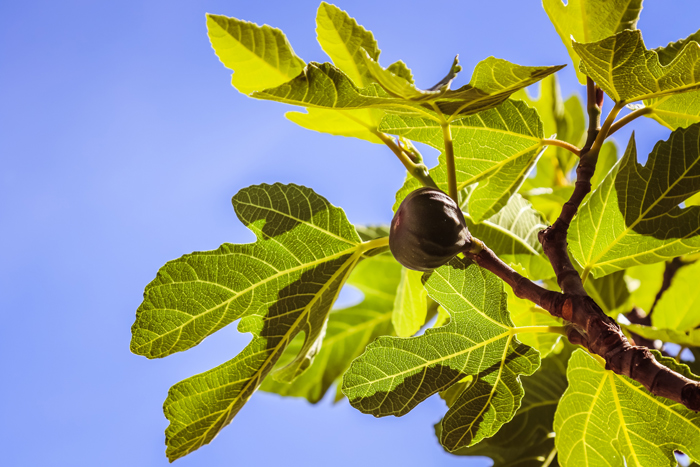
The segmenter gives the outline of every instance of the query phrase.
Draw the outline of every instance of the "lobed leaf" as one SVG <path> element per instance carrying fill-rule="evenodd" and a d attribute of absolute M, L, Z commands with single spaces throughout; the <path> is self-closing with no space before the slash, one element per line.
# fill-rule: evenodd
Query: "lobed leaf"
<path fill-rule="evenodd" d="M 464 456 L 487 456 L 493 460 L 493 467 L 541 467 L 558 465 L 556 461 L 556 449 L 554 445 L 553 420 L 557 405 L 567 386 L 566 375 L 566 366 L 571 353 L 571 346 L 566 347 L 542 360 L 541 366 L 534 375 L 523 379 L 524 396 L 520 407 L 511 421 L 506 424 L 493 437 L 483 440 L 475 445 L 453 451 L 453 454 Z M 435 426 L 437 436 L 441 437 L 442 427 L 440 423 Z"/>
<path fill-rule="evenodd" d="M 277 86 L 297 76 L 305 66 L 304 61 L 297 57 L 282 31 L 267 25 L 260 26 L 254 23 L 219 15 L 207 14 L 207 26 L 210 42 L 221 62 L 228 68 L 235 71 L 231 82 L 236 89 L 245 94 Z"/>
<path fill-rule="evenodd" d="M 360 262 L 350 275 L 347 284 L 357 288 L 364 294 L 363 302 L 351 307 L 332 311 L 329 316 L 326 332 L 321 349 L 311 366 L 291 383 L 279 382 L 270 378 L 265 379 L 260 389 L 264 391 L 274 392 L 284 396 L 303 397 L 312 403 L 317 403 L 346 370 L 354 358 L 361 354 L 367 344 L 382 335 L 393 335 L 392 321 L 392 312 L 394 305 L 393 296 L 396 291 L 402 267 L 389 255 L 383 254 Z M 287 365 L 298 353 L 303 344 L 303 340 L 300 335 L 294 339 L 280 359 L 275 367 L 281 368 Z"/>
<path fill-rule="evenodd" d="M 531 84 L 559 70 L 561 66 L 545 67 L 524 67 L 491 57 L 477 64 L 471 83 L 457 90 L 438 93 L 433 97 L 419 101 L 393 96 L 378 84 L 374 83 L 362 88 L 357 87 L 349 77 L 338 68 L 328 63 L 321 64 L 310 62 L 297 77 L 286 83 L 276 87 L 253 93 L 252 97 L 308 107 L 317 107 L 331 109 L 381 109 L 387 112 L 426 117 L 439 122 L 440 118 L 436 112 L 436 107 L 442 114 L 454 116 L 468 115 L 498 106 L 516 91 Z M 395 69 L 400 75 L 384 70 L 395 78 L 408 85 L 413 86 L 410 82 L 402 77 L 406 75 L 405 66 L 395 64 Z"/>
<path fill-rule="evenodd" d="M 493 435 L 501 425 L 509 420 L 518 406 L 521 395 L 517 374 L 531 374 L 539 364 L 539 356 L 535 350 L 518 342 L 512 333 L 513 324 L 508 315 L 503 285 L 497 277 L 471 263 L 455 258 L 450 263 L 423 277 L 429 295 L 450 313 L 450 322 L 442 327 L 429 329 L 421 336 L 410 338 L 381 337 L 367 347 L 364 353 L 353 362 L 343 379 L 343 390 L 352 405 L 362 411 L 376 416 L 403 415 L 429 396 L 446 389 L 468 376 L 481 374 L 480 388 L 490 388 L 486 394 L 473 394 L 468 400 L 470 409 L 480 404 L 480 409 L 459 415 L 459 426 L 468 426 L 467 432 L 470 440 Z M 502 390 L 513 394 L 509 400 Z"/>
<path fill-rule="evenodd" d="M 164 406 L 164 412 L 171 423 L 166 432 L 167 455 L 173 461 L 211 441 L 222 428 L 228 424 L 256 389 L 297 334 L 304 332 L 305 338 L 294 359 L 276 373 L 280 380 L 291 381 L 310 365 L 321 344 L 329 311 L 347 277 L 371 244 L 363 244 L 343 212 L 309 189 L 301 186 L 275 184 L 254 186 L 241 190 L 233 199 L 234 208 L 240 220 L 256 234 L 257 240 L 254 244 L 238 245 L 226 244 L 214 251 L 194 253 L 168 263 L 160 270 L 156 279 L 147 286 L 132 329 L 131 351 L 151 358 L 162 357 L 194 346 L 211 333 L 240 318 L 239 331 L 253 333 L 253 340 L 238 356 L 218 367 L 180 382 L 172 387 Z"/>
<path fill-rule="evenodd" d="M 676 94 L 700 88 L 700 43 L 693 41 L 686 42 L 681 50 L 675 53 L 673 60 L 665 64 L 661 62 L 658 51 L 646 49 L 640 30 L 626 30 L 600 41 L 586 44 L 574 42 L 572 46 L 581 59 L 580 70 L 592 79 L 617 103 L 626 103 Z"/>
<path fill-rule="evenodd" d="M 579 70 L 579 56 L 573 51 L 572 40 L 584 43 L 595 42 L 627 29 L 635 29 L 642 7 L 642 0 L 568 0 L 566 4 L 561 0 L 543 0 L 543 6 L 572 59 L 577 75 L 581 84 L 586 84 L 586 75 Z"/>
<path fill-rule="evenodd" d="M 516 101 L 507 101 L 497 107 L 450 123 L 453 141 L 458 191 L 477 183 L 467 204 L 467 210 L 476 224 L 498 213 L 518 189 L 541 153 L 543 133 L 542 124 L 535 110 L 528 108 L 526 104 Z M 441 150 L 444 146 L 442 129 L 438 123 L 428 118 L 393 115 L 387 115 L 380 125 L 380 130 L 428 144 Z M 446 192 L 448 187 L 444 153 L 440 158 L 440 164 L 431 170 L 432 179 Z M 417 186 L 415 181 L 408 181 L 397 195 L 397 203 Z"/>
<path fill-rule="evenodd" d="M 649 264 L 662 261 L 684 254 L 700 251 L 700 206 L 681 208 L 679 204 L 700 190 L 700 124 L 695 124 L 685 129 L 680 129 L 673 132 L 668 140 L 657 143 L 644 166 L 637 163 L 636 148 L 633 136 L 624 156 L 583 204 L 569 231 L 569 242 L 573 256 L 583 268 L 591 270 L 596 277 L 641 264 Z"/>
<path fill-rule="evenodd" d="M 674 450 L 680 450 L 695 460 L 700 459 L 700 415 L 679 404 L 664 398 L 651 395 L 637 382 L 604 369 L 602 365 L 584 351 L 576 350 L 570 359 L 567 374 L 569 385 L 558 406 L 554 421 L 555 443 L 559 452 L 558 459 L 562 466 L 597 465 L 619 466 L 634 465 L 676 467 Z M 659 353 L 654 351 L 658 361 L 689 378 L 698 380 L 690 372 L 687 366 L 678 364 L 671 358 L 661 357 Z"/>
<path fill-rule="evenodd" d="M 478 374 L 474 381 L 452 404 L 441 422 L 440 442 L 444 448 L 451 452 L 477 443 L 497 433 L 502 426 L 513 418 L 520 405 L 524 392 L 519 376 L 532 374 L 540 367 L 540 358 L 538 353 L 524 344 L 516 345 L 511 343 L 505 358 Z"/>

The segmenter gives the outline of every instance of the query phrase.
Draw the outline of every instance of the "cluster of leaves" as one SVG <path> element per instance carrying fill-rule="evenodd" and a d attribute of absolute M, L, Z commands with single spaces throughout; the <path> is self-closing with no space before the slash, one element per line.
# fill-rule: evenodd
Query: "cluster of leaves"
<path fill-rule="evenodd" d="M 131 351 L 155 359 L 191 348 L 216 331 L 239 319 L 238 330 L 253 333 L 253 340 L 233 360 L 173 385 L 165 402 L 167 456 L 173 461 L 210 442 L 258 389 L 317 402 L 335 385 L 335 400 L 347 397 L 355 408 L 376 416 L 403 415 L 429 396 L 439 393 L 449 408 L 435 431 L 444 448 L 458 455 L 491 457 L 498 465 L 674 465 L 674 449 L 700 461 L 700 416 L 679 405 L 647 393 L 640 384 L 606 370 L 600 360 L 561 341 L 554 328 L 563 324 L 528 301 L 517 298 L 496 276 L 461 258 L 424 275 L 401 267 L 387 250 L 387 229 L 353 226 L 342 211 L 305 186 L 275 184 L 246 187 L 232 198 L 236 215 L 256 236 L 256 242 L 189 254 L 167 263 L 147 287 L 132 330 Z M 489 56 L 475 67 L 469 84 L 452 91 L 450 84 L 461 69 L 456 58 L 445 78 L 427 90 L 416 88 L 410 69 L 401 61 L 382 68 L 374 36 L 338 7 L 322 2 L 316 18 L 318 41 L 333 63 L 304 63 L 280 30 L 218 15 L 207 15 L 209 38 L 220 61 L 233 72 L 232 85 L 247 96 L 305 107 L 305 112 L 287 112 L 287 118 L 308 129 L 389 145 L 412 164 L 422 161 L 411 141 L 425 143 L 443 152 L 426 177 L 447 192 L 453 175 L 470 232 L 515 269 L 555 289 L 554 271 L 544 255 L 536 234 L 554 220 L 573 191 L 572 171 L 578 158 L 562 144 L 551 144 L 553 135 L 570 147 L 581 147 L 585 139 L 585 114 L 578 95 L 562 100 L 554 73 L 562 66 L 522 66 Z M 700 267 L 694 256 L 700 249 L 700 90 L 700 47 L 693 37 L 648 51 L 636 26 L 642 0 L 544 0 L 544 7 L 568 50 L 581 82 L 590 76 L 618 106 L 641 102 L 625 119 L 645 115 L 674 130 L 669 139 L 657 144 L 643 167 L 638 161 L 633 137 L 620 160 L 611 140 L 601 148 L 593 188 L 569 230 L 570 252 L 580 267 L 588 294 L 613 318 L 635 306 L 652 313 L 651 326 L 627 325 L 630 333 L 700 349 L 700 293 L 695 285 Z M 361 290 L 365 300 L 351 308 L 333 309 L 333 304 L 345 284 Z M 685 263 L 660 299 L 665 261 L 682 256 Z M 397 195 L 397 203 L 427 179 L 409 175 Z M 690 378 L 697 379 L 684 364 L 659 356 L 661 362 Z M 529 96 L 523 88 L 541 80 L 539 98 Z"/>

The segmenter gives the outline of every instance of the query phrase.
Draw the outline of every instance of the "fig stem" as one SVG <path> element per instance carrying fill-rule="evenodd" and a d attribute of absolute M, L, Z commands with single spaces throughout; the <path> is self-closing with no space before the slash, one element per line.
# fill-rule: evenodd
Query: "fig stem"
<path fill-rule="evenodd" d="M 446 121 L 441 124 L 445 148 L 446 166 L 448 186 L 448 195 L 458 204 L 459 204 L 454 155 L 454 150 L 450 124 Z"/>
<path fill-rule="evenodd" d="M 372 132 L 391 149 L 405 167 L 409 174 L 415 178 L 424 186 L 439 188 L 430 175 L 426 166 L 422 163 L 415 163 L 409 153 L 395 142 L 392 137 L 384 133 L 377 131 Z"/>

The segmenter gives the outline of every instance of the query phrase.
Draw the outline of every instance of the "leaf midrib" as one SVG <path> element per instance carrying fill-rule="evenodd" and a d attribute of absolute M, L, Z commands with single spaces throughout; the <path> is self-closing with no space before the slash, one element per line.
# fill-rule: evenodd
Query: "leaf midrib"
<path fill-rule="evenodd" d="M 278 272 L 260 281 L 254 283 L 239 292 L 230 291 L 234 294 L 230 298 L 218 304 L 214 307 L 202 313 L 195 315 L 190 315 L 192 318 L 184 322 L 180 325 L 163 334 L 160 334 L 155 338 L 139 346 L 137 349 L 141 349 L 151 344 L 156 340 L 175 332 L 181 332 L 182 329 L 191 322 L 207 316 L 215 309 L 217 309 L 224 305 L 227 307 L 232 301 L 245 294 L 278 278 L 304 269 L 313 267 L 340 257 L 358 249 L 359 244 L 351 248 L 344 250 L 330 256 L 324 257 L 309 263 L 301 264 L 292 268 Z M 172 283 L 158 285 L 152 288 L 158 288 L 174 284 Z M 200 281 L 206 283 L 224 287 L 220 284 L 212 282 Z M 192 281 L 174 282 L 177 283 L 184 283 Z"/>

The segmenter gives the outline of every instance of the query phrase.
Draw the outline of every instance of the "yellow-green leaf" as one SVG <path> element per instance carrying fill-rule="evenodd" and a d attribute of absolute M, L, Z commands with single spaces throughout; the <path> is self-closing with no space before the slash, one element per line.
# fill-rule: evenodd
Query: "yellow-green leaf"
<path fill-rule="evenodd" d="M 700 87 L 700 43 L 693 41 L 688 41 L 669 63 L 662 64 L 657 50 L 646 50 L 640 30 L 626 30 L 598 42 L 588 43 L 573 42 L 573 48 L 581 59 L 580 70 L 595 81 L 615 102 L 628 103 L 640 100 L 656 98 L 693 90 Z"/>
<path fill-rule="evenodd" d="M 241 92 L 245 94 L 277 86 L 297 76 L 303 69 L 305 64 L 303 60 L 297 57 L 282 31 L 267 25 L 260 26 L 254 23 L 219 15 L 207 14 L 207 25 L 210 41 L 218 57 L 225 66 L 235 72 L 232 78 L 232 85 Z"/>
<path fill-rule="evenodd" d="M 561 39 L 568 51 L 581 84 L 586 84 L 586 76 L 579 71 L 579 58 L 572 48 L 572 40 L 585 43 L 598 41 L 627 29 L 635 29 L 642 6 L 642 0 L 568 0 L 566 4 L 561 0 L 543 0 L 543 6 Z"/>

